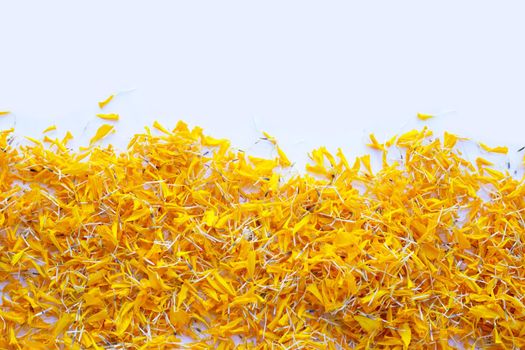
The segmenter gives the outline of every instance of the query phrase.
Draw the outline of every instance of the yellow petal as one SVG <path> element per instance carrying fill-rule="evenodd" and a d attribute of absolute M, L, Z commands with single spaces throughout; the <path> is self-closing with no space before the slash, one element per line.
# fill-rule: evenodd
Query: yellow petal
<path fill-rule="evenodd" d="M 149 208 L 143 208 L 145 209 L 138 210 L 134 212 L 128 217 L 123 221 L 128 222 L 135 221 L 141 218 L 149 216 L 151 212 L 150 212 Z"/>
<path fill-rule="evenodd" d="M 304 228 L 306 226 L 310 219 L 310 217 L 307 213 L 297 224 L 295 224 L 293 229 L 292 232 L 294 234 L 298 232 Z"/>
<path fill-rule="evenodd" d="M 255 251 L 251 250 L 248 252 L 247 261 L 247 268 L 248 276 L 249 278 L 253 278 L 255 270 L 256 259 L 256 255 Z"/>
<path fill-rule="evenodd" d="M 154 121 L 153 126 L 153 127 L 162 132 L 166 134 L 171 134 L 169 130 L 168 130 L 157 121 Z"/>
<path fill-rule="evenodd" d="M 114 95 L 110 95 L 110 96 L 105 99 L 105 100 L 98 102 L 99 108 L 102 109 L 114 98 Z"/>
<path fill-rule="evenodd" d="M 105 124 L 98 128 L 98 129 L 95 135 L 90 141 L 90 145 L 91 145 L 107 136 L 110 132 L 114 132 L 114 127 L 110 125 L 106 124 Z"/>
<path fill-rule="evenodd" d="M 56 125 L 52 125 L 43 130 L 43 133 L 46 133 L 57 129 Z"/>
<path fill-rule="evenodd" d="M 130 312 L 134 305 L 134 302 L 126 302 L 121 309 L 115 321 L 116 325 L 116 333 L 118 336 L 122 336 L 129 326 L 133 317 L 133 313 Z"/>
<path fill-rule="evenodd" d="M 25 252 L 26 251 L 29 249 L 27 247 L 19 252 L 13 255 L 11 259 L 11 265 L 15 266 L 14 265 L 21 259 Z"/>
<path fill-rule="evenodd" d="M 287 156 L 286 155 L 282 150 L 281 148 L 277 146 L 277 150 L 279 157 L 279 165 L 283 167 L 287 167 L 291 165 L 291 163 Z"/>
<path fill-rule="evenodd" d="M 73 319 L 73 316 L 69 314 L 65 313 L 61 315 L 61 316 L 56 323 L 54 327 L 53 334 L 55 338 L 62 334 L 65 329 L 70 325 Z"/>
<path fill-rule="evenodd" d="M 224 289 L 226 291 L 231 295 L 234 296 L 236 295 L 235 291 L 229 282 L 226 281 L 220 274 L 215 271 L 213 275 L 214 275 L 215 279 Z"/>
<path fill-rule="evenodd" d="M 477 305 L 470 308 L 470 313 L 479 318 L 492 319 L 496 319 L 500 317 L 500 315 L 495 311 L 483 305 Z"/>
<path fill-rule="evenodd" d="M 429 114 L 418 113 L 417 115 L 418 119 L 423 120 L 427 120 L 433 118 L 434 118 L 434 116 Z"/>
<path fill-rule="evenodd" d="M 89 323 L 102 321 L 108 318 L 109 316 L 106 309 L 105 308 L 103 309 L 97 313 L 92 315 L 85 320 Z"/>
<path fill-rule="evenodd" d="M 324 299 L 316 284 L 311 283 L 313 284 L 308 285 L 306 289 L 308 291 L 312 294 L 318 299 L 320 303 L 324 305 Z"/>
<path fill-rule="evenodd" d="M 495 153 L 507 154 L 508 152 L 508 147 L 499 146 L 497 147 L 490 147 L 483 143 L 479 143 L 479 146 L 484 150 L 488 152 Z"/>
<path fill-rule="evenodd" d="M 355 315 L 354 318 L 366 332 L 371 333 L 381 329 L 381 321 L 377 319 L 369 317 L 359 315 Z"/>
<path fill-rule="evenodd" d="M 404 345 L 405 349 L 407 349 L 410 344 L 411 340 L 411 331 L 410 327 L 408 323 L 404 323 L 399 327 L 398 331 L 401 337 L 401 339 Z"/>
<path fill-rule="evenodd" d="M 182 304 L 186 299 L 188 294 L 189 289 L 187 285 L 185 284 L 183 284 L 178 294 L 177 295 L 177 309 L 179 309 Z"/>
<path fill-rule="evenodd" d="M 120 117 L 119 114 L 115 113 L 108 113 L 106 114 L 97 114 L 97 118 L 98 117 L 105 120 L 112 120 L 116 121 L 119 120 Z"/>
<path fill-rule="evenodd" d="M 270 142 L 274 145 L 278 144 L 277 143 L 277 140 L 272 136 L 266 132 L 263 131 L 264 139 Z"/>
<path fill-rule="evenodd" d="M 367 145 L 367 146 L 375 149 L 384 151 L 385 149 L 384 145 L 379 143 L 374 134 L 370 134 L 369 136 L 371 143 Z"/>

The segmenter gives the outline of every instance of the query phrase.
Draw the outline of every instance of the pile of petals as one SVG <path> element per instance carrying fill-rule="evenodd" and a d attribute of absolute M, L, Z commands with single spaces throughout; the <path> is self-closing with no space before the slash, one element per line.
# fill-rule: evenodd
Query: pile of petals
<path fill-rule="evenodd" d="M 261 159 L 232 148 L 228 141 L 207 137 L 200 128 L 189 129 L 182 121 L 171 132 L 155 123 L 156 128 L 134 136 L 125 151 L 95 144 L 111 130 L 100 129 L 90 147 L 72 151 L 66 145 L 72 135 L 63 140 L 47 137 L 14 147 L 12 129 L 0 133 L 0 349 L 162 349 L 185 348 L 247 349 L 300 348 L 318 349 L 413 348 L 486 347 L 503 348 L 525 348 L 525 245 L 525 191 L 524 182 L 494 168 L 487 160 L 468 161 L 456 147 L 463 140 L 449 133 L 435 138 L 429 129 L 414 130 L 380 144 L 373 136 L 371 146 L 383 161 L 379 171 L 372 171 L 369 154 L 349 162 L 340 151 L 332 155 L 324 147 L 313 151 L 305 173 L 285 176 L 292 165 L 272 138 L 264 137 L 275 146 L 275 159 Z M 398 161 L 389 161 L 388 151 L 400 155 Z"/>

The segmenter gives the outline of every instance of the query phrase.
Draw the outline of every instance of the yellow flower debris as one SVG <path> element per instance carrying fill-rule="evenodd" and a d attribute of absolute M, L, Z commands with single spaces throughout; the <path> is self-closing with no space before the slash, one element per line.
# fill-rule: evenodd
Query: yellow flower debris
<path fill-rule="evenodd" d="M 97 114 L 97 117 L 101 119 L 108 120 L 118 121 L 120 117 L 119 114 L 115 113 L 109 113 L 107 114 Z"/>
<path fill-rule="evenodd" d="M 427 114 L 421 113 L 417 113 L 418 120 L 419 119 L 424 121 L 429 119 L 434 118 L 434 115 Z"/>
<path fill-rule="evenodd" d="M 108 124 L 103 124 L 105 125 L 100 126 L 97 131 L 95 135 L 90 139 L 90 145 L 92 145 L 105 137 L 112 132 L 114 132 L 114 128 L 113 126 Z"/>
<path fill-rule="evenodd" d="M 52 125 L 50 126 L 45 129 L 44 129 L 42 133 L 45 133 L 56 130 L 57 129 L 56 125 Z"/>
<path fill-rule="evenodd" d="M 486 151 L 486 152 L 495 153 L 507 154 L 508 152 L 508 147 L 504 146 L 491 147 L 486 145 L 486 144 L 480 142 L 479 145 L 482 149 Z"/>
<path fill-rule="evenodd" d="M 108 96 L 105 100 L 98 102 L 99 108 L 102 109 L 114 98 L 114 97 L 113 93 L 112 95 Z"/>
<path fill-rule="evenodd" d="M 427 129 L 410 131 L 381 145 L 371 136 L 372 146 L 383 152 L 383 166 L 373 173 L 368 155 L 349 162 L 340 150 L 334 156 L 324 148 L 312 151 L 307 174 L 284 176 L 290 162 L 273 138 L 265 136 L 277 148 L 275 159 L 256 158 L 230 147 L 229 141 L 207 137 L 199 127 L 190 129 L 180 121 L 172 131 L 156 122 L 153 130 L 133 136 L 126 151 L 118 152 L 112 147 L 93 146 L 82 151 L 73 151 L 65 145 L 72 138 L 35 140 L 29 145 L 11 145 L 13 129 L 0 132 L 0 291 L 0 349 L 99 349 L 112 348 L 141 349 L 206 348 L 231 349 L 309 348 L 313 349 L 428 348 L 448 349 L 452 340 L 466 348 L 525 348 L 524 220 L 525 182 L 493 168 L 491 163 L 480 158 L 473 165 L 454 147 L 459 138 L 449 133 L 438 139 Z M 98 130 L 91 144 L 114 130 L 107 124 Z"/>
<path fill-rule="evenodd" d="M 384 145 L 379 143 L 374 134 L 370 134 L 369 136 L 371 143 L 369 144 L 367 144 L 367 146 L 377 150 L 380 150 L 384 151 L 385 149 Z"/>

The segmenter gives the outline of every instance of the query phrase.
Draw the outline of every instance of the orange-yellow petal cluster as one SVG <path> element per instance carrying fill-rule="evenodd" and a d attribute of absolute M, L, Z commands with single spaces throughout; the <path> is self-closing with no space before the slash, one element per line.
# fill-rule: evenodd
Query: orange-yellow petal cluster
<path fill-rule="evenodd" d="M 313 151 L 307 174 L 286 176 L 290 162 L 279 147 L 275 159 L 258 158 L 230 147 L 230 142 L 205 136 L 199 127 L 191 129 L 181 122 L 172 131 L 155 122 L 157 131 L 134 135 L 126 151 L 117 152 L 111 145 L 74 151 L 64 145 L 72 136 L 62 140 L 46 138 L 26 146 L 12 146 L 12 129 L 0 133 L 0 349 L 162 349 L 189 348 L 290 349 L 449 348 L 454 344 L 482 348 L 525 348 L 524 183 L 484 161 L 469 162 L 454 147 L 460 139 L 451 133 L 436 139 L 428 129 L 410 131 L 382 145 L 372 136 L 371 146 L 384 152 L 382 167 L 374 172 L 369 154 L 350 163 L 340 151 L 334 156 L 324 148 Z M 99 129 L 91 144 L 114 130 L 109 124 Z M 386 155 L 400 156 L 396 162 Z"/>

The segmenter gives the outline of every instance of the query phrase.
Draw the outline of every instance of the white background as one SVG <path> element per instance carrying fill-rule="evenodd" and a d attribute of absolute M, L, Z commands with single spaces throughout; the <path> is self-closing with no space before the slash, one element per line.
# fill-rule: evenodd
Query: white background
<path fill-rule="evenodd" d="M 0 109 L 12 110 L 13 114 L 0 120 L 0 128 L 10 127 L 16 122 L 16 135 L 38 136 L 47 125 L 58 124 L 58 136 L 71 129 L 78 143 L 85 143 L 102 122 L 94 116 L 99 112 L 97 102 L 110 94 L 135 89 L 118 95 L 105 111 L 120 113 L 122 118 L 117 124 L 118 133 L 107 141 L 124 146 L 129 137 L 157 119 L 171 129 L 179 119 L 204 128 L 212 136 L 231 139 L 235 146 L 250 150 L 264 130 L 276 136 L 285 151 L 302 168 L 309 150 L 324 144 L 333 150 L 340 146 L 351 156 L 363 152 L 368 133 L 375 132 L 380 140 L 405 130 L 427 124 L 435 130 L 447 129 L 494 145 L 509 144 L 512 153 L 525 144 L 525 48 L 525 6 L 519 1 L 258 1 L 121 1 L 91 0 L 83 2 L 63 1 L 0 1 Z M 426 124 L 416 120 L 417 111 L 439 115 Z"/>

